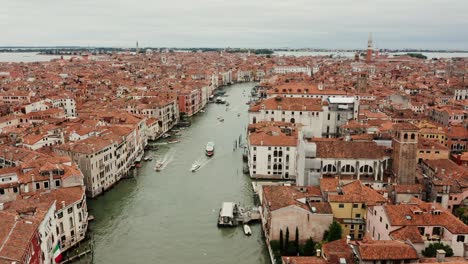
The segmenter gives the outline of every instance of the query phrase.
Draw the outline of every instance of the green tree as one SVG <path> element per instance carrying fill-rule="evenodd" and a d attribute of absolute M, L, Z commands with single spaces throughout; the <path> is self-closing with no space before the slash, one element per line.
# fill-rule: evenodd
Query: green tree
<path fill-rule="evenodd" d="M 314 256 L 315 254 L 315 243 L 312 238 L 308 238 L 310 239 L 307 239 L 300 252 L 302 254 L 300 255 L 309 256 Z"/>
<path fill-rule="evenodd" d="M 281 253 L 284 253 L 285 249 L 283 237 L 283 233 L 282 229 L 280 229 L 280 233 L 279 244 L 280 248 L 279 248 Z"/>
<path fill-rule="evenodd" d="M 296 225 L 296 230 L 294 246 L 295 246 L 296 254 L 299 250 L 299 231 L 297 226 Z"/>
<path fill-rule="evenodd" d="M 436 257 L 437 251 L 438 249 L 442 249 L 446 252 L 446 256 L 449 257 L 453 256 L 453 252 L 452 248 L 448 245 L 444 245 L 443 243 L 432 243 L 422 251 L 422 254 L 426 257 Z"/>
<path fill-rule="evenodd" d="M 341 225 L 338 222 L 334 221 L 330 224 L 329 228 L 328 233 L 326 240 L 329 242 L 341 239 L 343 230 L 342 229 Z"/>
<path fill-rule="evenodd" d="M 280 242 L 277 240 L 271 240 L 270 242 L 270 246 L 273 252 L 273 254 L 275 257 L 276 258 L 281 258 L 282 252 L 281 254 L 281 249 Z"/>

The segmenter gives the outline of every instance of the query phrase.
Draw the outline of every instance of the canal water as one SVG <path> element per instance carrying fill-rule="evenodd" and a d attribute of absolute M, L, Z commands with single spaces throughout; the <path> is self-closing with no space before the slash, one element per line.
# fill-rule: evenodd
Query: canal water
<path fill-rule="evenodd" d="M 248 120 L 247 113 L 250 90 L 256 84 L 244 83 L 224 88 L 226 92 L 226 100 L 230 103 L 229 107 L 219 104 L 208 104 L 205 113 L 200 113 L 192 119 L 192 126 L 181 131 L 180 143 L 160 146 L 158 150 L 145 153 L 166 161 L 167 165 L 161 172 L 154 172 L 155 161 L 143 162 L 136 178 L 122 181 L 99 198 L 88 202 L 90 213 L 96 217 L 89 227 L 94 243 L 94 263 L 189 263 L 193 264 L 222 263 L 269 263 L 268 254 L 262 237 L 260 223 L 252 225 L 252 237 L 245 236 L 241 227 L 220 229 L 216 226 L 219 209 L 223 201 L 238 202 L 245 206 L 253 206 L 253 194 L 250 178 L 242 173 L 242 148 L 234 149 L 234 142 L 241 135 L 244 144 Z M 205 146 L 208 141 L 215 141 L 215 155 L 209 159 L 204 155 Z M 189 168 L 197 160 L 203 165 L 193 174 Z M 217 117 L 224 117 L 224 122 L 219 121 Z"/>

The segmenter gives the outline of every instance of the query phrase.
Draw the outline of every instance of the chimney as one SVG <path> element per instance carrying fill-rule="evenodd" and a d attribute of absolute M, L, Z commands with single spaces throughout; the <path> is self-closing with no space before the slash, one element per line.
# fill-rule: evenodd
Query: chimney
<path fill-rule="evenodd" d="M 348 236 L 346 236 L 346 243 L 349 244 L 351 240 L 351 238 L 348 234 Z"/>
<path fill-rule="evenodd" d="M 319 257 L 321 256 L 321 249 L 316 249 L 316 256 Z"/>
<path fill-rule="evenodd" d="M 288 256 L 286 259 L 286 264 L 290 264 L 290 258 Z"/>
<path fill-rule="evenodd" d="M 62 207 L 63 208 L 65 208 L 65 201 L 61 201 Z"/>
<path fill-rule="evenodd" d="M 0 211 L 3 211 L 4 209 L 4 203 L 0 203 Z"/>
<path fill-rule="evenodd" d="M 439 262 L 443 262 L 445 261 L 445 257 L 446 253 L 443 249 L 438 249 L 436 252 L 436 261 Z"/>

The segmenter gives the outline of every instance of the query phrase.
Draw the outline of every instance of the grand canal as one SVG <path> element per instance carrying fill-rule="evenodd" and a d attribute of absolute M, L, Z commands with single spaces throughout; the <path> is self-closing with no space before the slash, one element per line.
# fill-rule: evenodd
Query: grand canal
<path fill-rule="evenodd" d="M 253 224 L 251 237 L 245 236 L 241 227 L 236 228 L 218 229 L 216 225 L 219 207 L 223 201 L 238 202 L 246 206 L 253 206 L 253 195 L 250 178 L 242 173 L 242 148 L 233 150 L 235 140 L 242 136 L 244 143 L 247 120 L 247 103 L 253 82 L 226 87 L 226 99 L 230 104 L 227 111 L 225 105 L 211 104 L 207 105 L 205 113 L 200 113 L 192 119 L 192 126 L 181 131 L 180 143 L 160 146 L 158 150 L 146 153 L 167 161 L 167 166 L 160 172 L 154 172 L 155 161 L 143 162 L 136 178 L 122 181 L 102 196 L 88 202 L 90 213 L 96 217 L 90 226 L 90 233 L 94 242 L 94 263 L 219 263 L 269 263 L 267 251 L 262 238 L 260 224 Z M 209 159 L 203 154 L 207 141 L 214 141 L 216 145 L 215 155 Z M 200 169 L 194 173 L 188 170 L 196 160 L 202 164 Z M 217 121 L 220 116 L 224 117 L 224 122 Z"/>

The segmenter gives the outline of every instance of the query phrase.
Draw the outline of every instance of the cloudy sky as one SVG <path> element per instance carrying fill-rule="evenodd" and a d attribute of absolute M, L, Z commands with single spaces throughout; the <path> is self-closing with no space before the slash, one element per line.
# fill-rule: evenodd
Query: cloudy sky
<path fill-rule="evenodd" d="M 0 46 L 40 46 L 63 45 L 98 46 L 133 47 L 138 39 L 141 47 L 260 47 L 277 48 L 282 47 L 299 48 L 303 47 L 318 48 L 365 48 L 369 32 L 373 33 L 378 48 L 468 49 L 468 0 L 229 0 L 36 0 L 0 0 Z"/>

